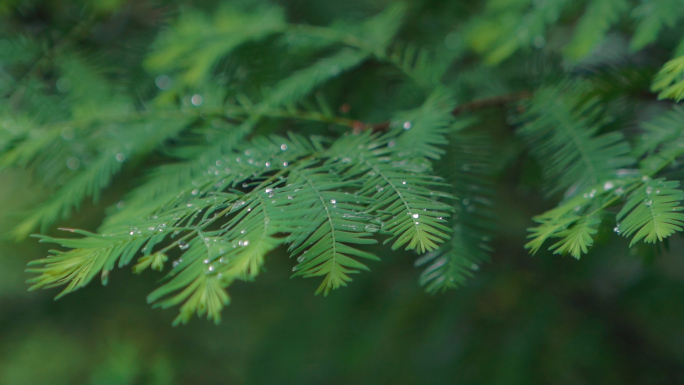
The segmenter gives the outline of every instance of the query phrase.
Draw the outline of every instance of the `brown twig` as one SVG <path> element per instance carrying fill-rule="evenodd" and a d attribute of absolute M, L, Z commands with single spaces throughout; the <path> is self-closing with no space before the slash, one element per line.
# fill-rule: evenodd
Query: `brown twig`
<path fill-rule="evenodd" d="M 528 91 L 523 91 L 521 92 L 498 96 L 495 97 L 477 100 L 460 105 L 456 107 L 452 111 L 452 115 L 456 116 L 462 113 L 472 111 L 495 107 L 501 107 L 509 103 L 520 100 L 532 98 L 532 93 Z"/>
<path fill-rule="evenodd" d="M 516 93 L 508 94 L 484 99 L 476 100 L 457 106 L 452 110 L 451 115 L 456 116 L 465 113 L 484 109 L 488 108 L 501 107 L 509 103 L 520 100 L 532 98 L 532 93 L 528 91 L 523 91 Z M 390 122 L 386 121 L 378 123 L 367 123 L 357 120 L 352 123 L 353 132 L 357 134 L 365 130 L 370 130 L 373 132 L 380 132 L 389 130 L 390 126 Z"/>

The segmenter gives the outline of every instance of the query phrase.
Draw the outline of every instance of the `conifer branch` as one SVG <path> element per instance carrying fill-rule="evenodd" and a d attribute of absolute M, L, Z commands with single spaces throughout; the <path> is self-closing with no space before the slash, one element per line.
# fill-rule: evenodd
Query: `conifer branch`
<path fill-rule="evenodd" d="M 52 187 L 49 196 L 14 229 L 21 236 L 69 217 L 87 197 L 95 201 L 127 173 L 141 181 L 107 212 L 97 232 L 69 228 L 68 238 L 39 237 L 64 249 L 29 264 L 31 289 L 62 287 L 59 297 L 86 285 L 97 277 L 106 284 L 114 268 L 132 265 L 135 274 L 151 269 L 166 273 L 166 279 L 147 298 L 155 307 L 180 307 L 175 323 L 186 323 L 194 314 L 219 322 L 232 282 L 255 280 L 272 251 L 284 244 L 293 263 L 293 276 L 321 279 L 315 293 L 329 294 L 379 259 L 368 246 L 382 239 L 394 250 L 410 250 L 423 270 L 418 280 L 430 293 L 460 286 L 489 258 L 495 227 L 495 194 L 498 175 L 520 170 L 549 199 L 559 199 L 555 207 L 534 217 L 527 247 L 533 255 L 547 245 L 550 252 L 580 257 L 588 252 L 605 226 L 635 242 L 661 242 L 684 228 L 684 195 L 677 181 L 661 177 L 669 170 L 679 170 L 684 150 L 683 110 L 674 108 L 641 125 L 620 97 L 644 93 L 643 76 L 654 71 L 640 64 L 632 78 L 612 66 L 591 75 L 554 62 L 523 72 L 538 60 L 527 51 L 558 49 L 552 30 L 569 19 L 578 31 L 563 54 L 579 60 L 604 38 L 618 20 L 635 19 L 633 49 L 656 43 L 658 35 L 681 18 L 680 0 L 662 0 L 660 6 L 642 5 L 630 14 L 625 0 L 594 0 L 571 7 L 567 0 L 486 5 L 478 17 L 464 20 L 454 30 L 414 39 L 414 9 L 400 2 L 360 21 L 336 20 L 329 25 L 293 24 L 286 9 L 272 4 L 252 8 L 225 4 L 210 13 L 188 6 L 162 30 L 154 43 L 143 44 L 147 55 L 131 66 L 127 58 L 112 58 L 116 67 L 136 66 L 144 93 L 120 89 L 124 75 L 103 70 L 96 60 L 74 42 L 84 30 L 80 24 L 54 43 L 29 35 L 27 44 L 0 36 L 0 94 L 7 103 L 0 105 L 0 168 L 23 167 L 40 185 Z M 517 136 L 502 162 L 495 162 L 501 149 L 489 126 L 471 130 L 475 114 L 515 103 L 504 126 L 514 126 Z M 684 64 L 680 51 L 665 65 L 651 86 L 663 98 L 682 99 Z M 457 102 L 454 88 L 460 78 L 468 94 L 497 96 Z M 358 106 L 363 115 L 337 114 L 327 100 Z M 542 176 L 519 163 L 528 154 Z M 641 112 L 644 101 L 629 97 L 630 109 Z M 38 72 L 52 55 L 49 78 Z"/>

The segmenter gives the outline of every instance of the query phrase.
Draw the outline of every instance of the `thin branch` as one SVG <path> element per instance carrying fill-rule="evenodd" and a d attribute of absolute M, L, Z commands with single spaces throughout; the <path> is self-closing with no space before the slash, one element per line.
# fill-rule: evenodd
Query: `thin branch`
<path fill-rule="evenodd" d="M 475 100 L 455 107 L 452 111 L 452 115 L 456 116 L 462 113 L 467 112 L 496 107 L 502 107 L 509 103 L 520 100 L 532 98 L 532 93 L 528 91 L 523 91 L 517 93 L 502 95 L 490 98 Z"/>
<path fill-rule="evenodd" d="M 454 117 L 463 113 L 476 111 L 488 108 L 502 107 L 509 103 L 521 100 L 532 98 L 532 93 L 528 91 L 521 91 L 521 92 L 503 95 L 484 99 L 476 100 L 457 106 L 452 111 L 451 113 Z M 390 126 L 390 122 L 386 121 L 378 123 L 367 123 L 360 121 L 354 121 L 353 128 L 353 132 L 357 134 L 365 130 L 371 130 L 374 132 L 380 132 L 389 130 Z"/>

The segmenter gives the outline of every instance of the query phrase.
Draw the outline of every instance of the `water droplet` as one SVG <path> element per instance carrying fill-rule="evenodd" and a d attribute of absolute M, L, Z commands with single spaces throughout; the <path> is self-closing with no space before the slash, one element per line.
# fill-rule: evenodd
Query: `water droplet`
<path fill-rule="evenodd" d="M 417 221 L 413 224 L 418 225 L 421 223 Z"/>
<path fill-rule="evenodd" d="M 408 130 L 411 129 L 412 125 L 413 124 L 409 121 L 407 121 L 403 123 L 403 126 L 404 130 Z"/>
<path fill-rule="evenodd" d="M 618 223 L 613 229 L 614 232 L 618 234 L 620 234 L 620 224 Z"/>
<path fill-rule="evenodd" d="M 297 265 L 296 267 L 295 265 L 292 269 L 293 272 L 297 271 L 298 269 Z"/>
<path fill-rule="evenodd" d="M 648 181 L 651 179 L 649 176 L 645 175 L 643 176 L 641 177 L 643 178 L 641 178 L 643 182 L 647 182 Z"/>
<path fill-rule="evenodd" d="M 267 194 L 269 194 L 273 192 L 273 188 L 267 188 L 263 191 Z"/>
<path fill-rule="evenodd" d="M 592 189 L 589 194 L 589 197 L 592 198 L 594 197 L 596 193 L 596 189 Z"/>
<path fill-rule="evenodd" d="M 619 196 L 623 194 L 624 194 L 624 189 L 622 187 L 618 187 L 620 188 L 617 188 L 614 192 L 615 195 Z"/>
<path fill-rule="evenodd" d="M 365 232 L 374 233 L 378 231 L 379 231 L 379 227 L 375 225 L 371 224 L 369 224 L 364 227 Z"/>
<path fill-rule="evenodd" d="M 650 195 L 653 191 L 653 187 L 649 186 L 645 189 L 646 194 Z"/>
<path fill-rule="evenodd" d="M 186 241 L 181 240 L 179 241 L 178 242 L 178 247 L 182 250 L 184 250 L 188 249 L 189 245 Z"/>
<path fill-rule="evenodd" d="M 335 204 L 338 202 L 334 199 L 332 199 L 331 198 L 330 203 Z"/>
<path fill-rule="evenodd" d="M 126 205 L 125 201 L 122 200 L 120 201 L 116 204 L 116 208 L 119 210 L 122 210 Z"/>
<path fill-rule="evenodd" d="M 266 168 L 270 168 L 271 167 L 271 163 L 269 162 L 265 162 L 265 166 Z"/>
<path fill-rule="evenodd" d="M 195 190 L 192 190 L 191 194 L 194 196 L 198 195 L 199 194 L 199 190 L 197 189 L 193 189 Z"/>
<path fill-rule="evenodd" d="M 283 162 L 283 167 L 288 167 L 289 163 L 287 162 Z"/>
<path fill-rule="evenodd" d="M 197 94 L 194 94 L 191 99 L 191 103 L 195 106 L 199 106 L 203 103 L 203 99 L 201 95 Z"/>
<path fill-rule="evenodd" d="M 280 147 L 280 148 L 282 151 L 286 151 L 288 148 L 289 147 L 285 144 L 281 144 Z"/>
<path fill-rule="evenodd" d="M 378 185 L 375 186 L 376 191 L 380 192 L 384 191 L 384 188 L 382 186 Z"/>
<path fill-rule="evenodd" d="M 407 183 L 407 181 L 402 181 L 402 185 L 406 185 Z"/>
<path fill-rule="evenodd" d="M 238 242 L 238 245 L 241 246 L 247 246 L 249 245 L 249 241 L 247 240 L 242 240 Z"/>
<path fill-rule="evenodd" d="M 653 203 L 654 202 L 650 199 L 646 199 L 644 202 L 645 206 L 649 206 L 650 207 Z"/>
<path fill-rule="evenodd" d="M 74 171 L 79 169 L 81 161 L 77 158 L 72 156 L 67 160 L 66 164 L 69 169 L 74 170 Z"/>
<path fill-rule="evenodd" d="M 203 260 L 204 265 L 205 264 L 209 264 L 210 260 L 207 258 Z"/>
<path fill-rule="evenodd" d="M 212 265 L 211 265 L 208 267 L 208 271 L 213 272 L 215 269 L 216 268 Z"/>
<path fill-rule="evenodd" d="M 414 214 L 411 216 L 415 219 L 418 219 L 420 215 L 418 214 Z"/>
<path fill-rule="evenodd" d="M 307 258 L 303 255 L 302 255 L 297 258 L 297 262 L 300 263 L 302 262 Z"/>
<path fill-rule="evenodd" d="M 396 141 L 392 140 L 390 141 L 389 141 L 387 146 L 390 148 L 392 148 L 396 146 Z"/>
<path fill-rule="evenodd" d="M 166 75 L 158 75 L 155 80 L 155 83 L 158 88 L 162 90 L 166 90 L 169 89 L 172 84 L 172 81 L 170 77 Z"/>
<path fill-rule="evenodd" d="M 124 153 L 117 153 L 115 157 L 117 162 L 121 163 L 125 161 L 126 159 L 126 157 Z"/>
<path fill-rule="evenodd" d="M 603 185 L 603 187 L 604 191 L 608 191 L 614 188 L 614 183 L 611 181 L 606 181 Z"/>

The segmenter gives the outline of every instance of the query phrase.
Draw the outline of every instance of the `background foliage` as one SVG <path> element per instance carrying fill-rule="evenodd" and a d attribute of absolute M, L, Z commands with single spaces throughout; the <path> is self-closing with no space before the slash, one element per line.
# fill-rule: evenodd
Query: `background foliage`
<path fill-rule="evenodd" d="M 0 5 L 1 178 L 0 199 L 6 205 L 0 226 L 6 236 L 0 256 L 0 384 L 424 383 L 679 383 L 683 374 L 680 237 L 674 235 L 682 225 L 679 161 L 684 115 L 672 102 L 683 98 L 682 30 L 675 28 L 684 11 L 677 0 L 505 1 L 470 2 L 306 1 L 99 2 L 6 1 Z M 26 292 L 26 280 L 39 287 L 65 284 L 68 292 L 94 279 L 103 281 L 53 301 L 55 290 Z M 341 269 L 331 269 L 329 245 L 345 245 Z M 224 321 L 218 325 L 195 321 L 174 329 L 170 321 L 185 322 L 195 313 Z M 354 282 L 326 298 L 311 295 L 347 283 L 353 270 L 373 269 L 354 276 Z M 59 245 L 20 241 L 35 231 Z M 210 226 L 217 211 L 228 215 L 224 229 Z M 172 268 L 173 279 L 162 281 L 157 271 Z M 177 310 L 150 310 L 143 295 L 151 302 Z M 306 231 L 316 234 L 314 248 L 304 244 Z M 113 267 L 129 263 L 139 277 Z M 57 226 L 84 231 L 65 237 Z M 65 252 L 44 260 L 50 247 Z M 193 236 L 162 239 L 175 231 Z M 207 222 L 197 238 L 191 229 Z M 320 283 L 298 278 L 315 275 Z"/>

